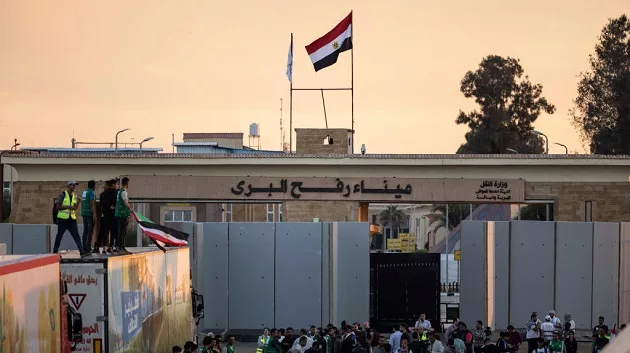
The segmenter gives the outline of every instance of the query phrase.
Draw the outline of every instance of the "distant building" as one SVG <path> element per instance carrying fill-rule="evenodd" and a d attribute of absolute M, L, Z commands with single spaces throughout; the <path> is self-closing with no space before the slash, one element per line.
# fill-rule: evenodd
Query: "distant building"
<path fill-rule="evenodd" d="M 269 154 L 276 154 L 283 153 L 283 151 L 279 151 L 259 150 L 244 146 L 243 141 L 244 133 L 183 133 L 183 142 L 172 143 L 178 153 L 205 154 L 237 154 L 246 153 Z"/>
<path fill-rule="evenodd" d="M 156 153 L 162 152 L 162 148 L 142 148 L 142 149 L 134 147 L 119 147 L 117 151 L 115 148 L 104 148 L 100 147 L 88 148 L 79 148 L 47 147 L 25 147 L 20 149 L 23 151 L 46 153 L 64 153 L 87 154 L 85 153 L 93 154 L 102 154 L 121 153 L 125 154 L 134 153 L 141 153 L 145 154 Z"/>

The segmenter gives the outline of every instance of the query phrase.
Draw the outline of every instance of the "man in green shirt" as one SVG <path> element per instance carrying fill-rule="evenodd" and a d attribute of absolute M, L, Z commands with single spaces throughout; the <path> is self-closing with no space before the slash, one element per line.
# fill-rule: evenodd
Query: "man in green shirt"
<path fill-rule="evenodd" d="M 118 191 L 115 209 L 115 215 L 118 225 L 118 230 L 116 242 L 117 252 L 124 254 L 130 254 L 125 248 L 125 239 L 129 222 L 129 218 L 133 210 L 127 192 L 129 185 L 129 177 L 124 177 L 121 181 L 122 186 Z"/>
<path fill-rule="evenodd" d="M 235 337 L 233 336 L 229 336 L 228 341 L 226 347 L 226 353 L 234 353 L 234 349 Z"/>
<path fill-rule="evenodd" d="M 83 248 L 85 252 L 91 252 L 92 246 L 92 236 L 96 220 L 95 203 L 95 195 L 94 191 L 95 187 L 95 181 L 91 179 L 88 183 L 88 188 L 82 193 L 81 200 L 81 215 L 83 219 L 83 236 L 82 240 Z"/>
<path fill-rule="evenodd" d="M 272 328 L 270 332 L 270 337 L 264 349 L 263 353 L 281 353 L 282 351 L 280 343 L 278 340 L 278 331 L 276 328 Z"/>

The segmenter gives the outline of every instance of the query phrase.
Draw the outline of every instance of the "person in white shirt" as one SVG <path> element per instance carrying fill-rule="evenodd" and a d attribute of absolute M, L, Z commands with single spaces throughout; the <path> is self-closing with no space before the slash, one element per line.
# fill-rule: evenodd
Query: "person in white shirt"
<path fill-rule="evenodd" d="M 549 315 L 545 317 L 545 322 L 542 323 L 541 328 L 542 334 L 545 341 L 549 342 L 552 340 L 553 336 L 553 332 L 555 331 L 555 327 L 552 323 L 551 321 L 551 317 Z"/>
<path fill-rule="evenodd" d="M 429 335 L 429 345 L 426 352 L 429 353 L 442 353 L 444 352 L 444 348 L 442 342 L 440 341 L 438 336 L 433 332 L 432 331 Z"/>
<path fill-rule="evenodd" d="M 416 331 L 418 331 L 421 327 L 424 331 L 428 332 L 431 331 L 431 324 L 429 320 L 426 320 L 426 314 L 422 313 L 412 329 Z"/>
<path fill-rule="evenodd" d="M 525 326 L 527 331 L 526 332 L 526 339 L 528 343 L 528 352 L 530 353 L 536 348 L 537 344 L 537 340 L 540 336 L 540 327 L 541 323 L 536 312 L 533 312 Z"/>
<path fill-rule="evenodd" d="M 300 336 L 295 342 L 292 348 L 291 349 L 291 353 L 303 353 L 308 349 L 307 346 L 308 337 L 306 336 Z"/>
<path fill-rule="evenodd" d="M 548 314 L 551 318 L 551 322 L 557 330 L 558 329 L 562 329 L 562 324 L 561 320 L 557 317 L 555 312 L 554 310 L 550 310 Z"/>

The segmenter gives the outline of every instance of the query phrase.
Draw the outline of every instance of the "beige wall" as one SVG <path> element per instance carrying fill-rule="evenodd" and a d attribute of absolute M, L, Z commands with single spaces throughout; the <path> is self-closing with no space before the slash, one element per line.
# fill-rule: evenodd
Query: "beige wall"
<path fill-rule="evenodd" d="M 525 200 L 551 200 L 555 202 L 554 219 L 562 221 L 583 221 L 586 202 L 592 202 L 593 221 L 629 221 L 630 217 L 628 176 L 630 169 L 630 159 L 556 158 L 427 158 L 365 157 L 357 156 L 338 158 L 323 157 L 303 158 L 298 156 L 253 158 L 179 157 L 174 155 L 151 158 L 65 156 L 61 158 L 33 158 L 13 157 L 4 155 L 1 161 L 16 168 L 20 180 L 14 187 L 12 221 L 19 223 L 49 223 L 51 218 L 52 199 L 63 190 L 68 179 L 79 180 L 83 189 L 87 180 L 101 180 L 123 175 L 153 175 L 236 176 L 255 175 L 268 177 L 301 178 L 315 177 L 368 178 L 409 178 L 524 179 L 525 183 Z M 357 220 L 359 201 L 286 201 L 284 212 L 286 221 L 311 221 L 313 217 L 323 220 Z M 264 203 L 233 210 L 236 219 L 264 220 L 266 216 Z M 133 198 L 133 179 L 130 192 Z"/>
<path fill-rule="evenodd" d="M 617 222 L 630 220 L 630 183 L 535 183 L 526 183 L 525 199 L 530 200 L 554 200 L 554 219 L 560 221 L 584 221 L 586 201 L 592 202 L 592 221 Z M 14 190 L 14 198 L 11 221 L 17 223 L 51 223 L 52 200 L 64 189 L 64 182 L 48 182 L 16 182 Z M 284 221 L 312 221 L 314 217 L 324 221 L 353 221 L 358 219 L 359 201 L 285 201 L 283 208 Z M 233 204 L 233 221 L 249 221 L 264 222 L 266 218 L 266 204 L 241 204 Z M 204 203 L 205 210 L 201 211 L 197 205 L 197 218 L 202 221 L 201 214 L 206 213 L 205 220 L 209 220 L 212 213 L 211 203 Z M 273 217 L 278 221 L 278 205 L 276 203 Z M 150 206 L 151 213 L 158 212 L 159 207 Z M 87 181 L 79 180 L 81 184 L 79 190 L 85 187 Z M 100 181 L 97 185 L 97 194 L 101 189 Z M 133 198 L 133 186 L 129 191 Z"/>
<path fill-rule="evenodd" d="M 102 158 L 98 157 L 84 158 L 17 158 L 3 156 L 2 161 L 13 166 L 19 174 L 19 181 L 56 181 L 102 179 L 109 178 L 119 175 L 158 175 L 237 176 L 253 175 L 271 177 L 343 177 L 452 178 L 485 179 L 489 177 L 499 179 L 523 179 L 530 182 L 628 182 L 630 170 L 630 161 L 622 163 L 615 161 L 605 165 L 568 159 L 552 161 L 556 164 L 540 163 L 536 160 L 524 160 L 517 163 L 509 159 L 476 159 L 464 160 L 442 159 L 418 160 L 411 159 L 323 158 L 203 158 Z"/>
<path fill-rule="evenodd" d="M 352 153 L 352 133 L 347 129 L 295 129 L 296 133 L 296 153 L 301 154 L 345 154 Z M 332 138 L 332 144 L 325 144 L 324 141 L 327 136 Z"/>

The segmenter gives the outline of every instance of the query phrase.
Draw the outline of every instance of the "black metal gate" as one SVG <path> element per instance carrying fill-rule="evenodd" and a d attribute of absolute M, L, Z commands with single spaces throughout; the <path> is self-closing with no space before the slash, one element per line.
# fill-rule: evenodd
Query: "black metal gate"
<path fill-rule="evenodd" d="M 434 328 L 439 331 L 441 318 L 440 309 L 440 254 L 420 253 L 372 253 L 370 257 L 370 285 L 371 289 L 370 306 L 370 316 L 371 326 L 383 333 L 392 333 L 392 328 L 403 323 L 413 325 L 421 313 L 425 313 Z"/>

